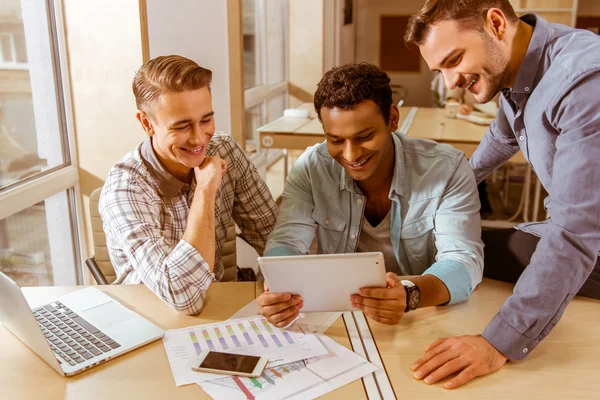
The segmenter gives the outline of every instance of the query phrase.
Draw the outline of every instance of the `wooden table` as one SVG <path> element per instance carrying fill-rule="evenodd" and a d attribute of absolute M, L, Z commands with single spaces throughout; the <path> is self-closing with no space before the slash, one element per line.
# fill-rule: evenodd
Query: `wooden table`
<path fill-rule="evenodd" d="M 449 144 L 465 153 L 466 158 L 470 158 L 481 141 L 488 127 L 483 125 L 478 125 L 463 119 L 447 119 L 444 108 L 435 108 L 419 107 L 409 127 L 405 133 L 410 137 L 429 139 L 441 143 Z M 288 164 L 287 150 L 304 150 L 310 146 L 323 142 L 325 138 L 324 132 L 311 103 L 306 103 L 299 107 L 310 111 L 310 116 L 306 118 L 290 117 L 283 116 L 268 124 L 258 128 L 261 147 L 269 149 L 284 149 L 285 153 L 284 164 L 284 182 L 287 176 Z M 536 179 L 533 209 L 530 217 L 529 210 L 531 188 L 534 177 L 531 167 L 520 151 L 508 161 L 517 164 L 527 164 L 522 198 L 519 209 L 509 221 L 513 220 L 523 211 L 523 221 L 537 221 L 540 200 L 541 183 Z M 400 115 L 399 125 L 401 128 L 413 107 L 399 107 Z"/>
<path fill-rule="evenodd" d="M 561 321 L 553 331 L 525 361 L 508 364 L 498 372 L 476 380 L 464 387 L 451 391 L 444 390 L 441 383 L 429 386 L 413 379 L 409 366 L 422 355 L 424 347 L 439 337 L 480 333 L 512 291 L 512 285 L 485 279 L 468 301 L 454 306 L 427 308 L 408 313 L 398 326 L 389 326 L 370 321 L 370 327 L 398 399 L 562 399 L 567 398 L 596 399 L 600 390 L 600 381 L 597 376 L 598 361 L 600 357 L 600 323 L 598 319 L 600 301 L 577 297 L 568 307 Z M 5 329 L 0 326 L 0 399 L 95 399 L 112 400 L 128 398 L 153 399 L 208 399 L 207 395 L 196 384 L 176 388 L 162 342 L 155 342 L 70 378 L 61 377 Z M 173 311 L 142 285 L 98 286 L 102 290 L 164 329 L 174 329 L 226 319 L 260 293 L 252 282 L 237 283 L 214 283 L 208 292 L 206 306 L 198 316 L 190 317 Z M 39 305 L 78 288 L 72 287 L 42 287 L 23 289 L 32 306 Z M 363 386 L 360 379 L 329 394 L 323 398 L 340 399 L 366 399 Z M 341 344 L 350 348 L 344 324 L 341 318 L 325 333 Z"/>

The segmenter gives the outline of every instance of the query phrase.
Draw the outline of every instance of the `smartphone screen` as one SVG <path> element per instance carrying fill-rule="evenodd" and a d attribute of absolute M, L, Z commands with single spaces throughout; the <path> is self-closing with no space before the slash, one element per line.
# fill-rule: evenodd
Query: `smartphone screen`
<path fill-rule="evenodd" d="M 217 352 L 210 351 L 199 367 L 204 368 L 236 372 L 251 374 L 261 358 L 259 357 L 234 354 Z"/>

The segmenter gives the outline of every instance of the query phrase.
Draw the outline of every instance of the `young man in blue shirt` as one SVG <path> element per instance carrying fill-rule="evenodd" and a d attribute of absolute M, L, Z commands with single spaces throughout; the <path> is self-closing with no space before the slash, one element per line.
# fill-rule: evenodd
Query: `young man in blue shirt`
<path fill-rule="evenodd" d="M 473 174 L 461 151 L 428 140 L 414 139 L 397 132 L 400 111 L 393 102 L 389 76 L 373 65 L 362 63 L 337 67 L 326 73 L 318 85 L 314 101 L 315 108 L 323 125 L 327 141 L 308 149 L 298 160 L 288 176 L 276 225 L 267 243 L 265 256 L 298 255 L 307 254 L 316 234 L 319 253 L 344 253 L 378 251 L 384 253 L 388 288 L 362 288 L 351 300 L 354 306 L 363 310 L 368 317 L 382 323 L 398 324 L 404 313 L 419 307 L 456 303 L 466 300 L 481 280 L 483 252 L 479 214 L 480 204 Z M 287 293 L 271 293 L 267 291 L 257 299 L 262 314 L 276 326 L 285 326 L 296 317 L 302 306 L 302 299 Z M 411 276 L 402 281 L 400 276 Z"/>

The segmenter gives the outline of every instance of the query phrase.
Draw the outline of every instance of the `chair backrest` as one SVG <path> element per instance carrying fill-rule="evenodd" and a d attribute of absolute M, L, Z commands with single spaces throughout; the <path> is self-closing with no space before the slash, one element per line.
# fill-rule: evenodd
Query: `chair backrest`
<path fill-rule="evenodd" d="M 99 199 L 102 188 L 97 188 L 90 194 L 90 206 L 91 224 L 93 237 L 94 251 L 94 256 L 96 263 L 109 283 L 112 283 L 116 278 L 116 273 L 111 263 L 107 247 L 106 246 L 106 238 L 104 233 L 102 220 L 99 211 Z"/>
<path fill-rule="evenodd" d="M 226 239 L 221 254 L 221 258 L 223 263 L 224 271 L 224 275 L 221 281 L 237 281 L 237 265 L 236 242 L 236 228 L 232 218 L 232 222 L 228 229 Z"/>
<path fill-rule="evenodd" d="M 98 210 L 99 199 L 102 187 L 93 191 L 90 196 L 90 206 L 91 222 L 95 254 L 94 257 L 97 264 L 109 283 L 112 283 L 116 278 L 116 273 L 111 263 L 106 243 L 106 237 L 103 228 L 102 220 Z M 235 224 L 232 219 L 232 222 L 228 229 L 225 243 L 221 255 L 225 272 L 222 281 L 237 281 L 237 275 L 236 240 L 236 231 Z"/>

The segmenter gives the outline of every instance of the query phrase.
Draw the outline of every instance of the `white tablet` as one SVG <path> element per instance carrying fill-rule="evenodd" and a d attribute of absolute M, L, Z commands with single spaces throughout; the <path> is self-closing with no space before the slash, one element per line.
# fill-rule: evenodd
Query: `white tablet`
<path fill-rule="evenodd" d="M 379 252 L 361 253 L 316 255 L 269 257 L 258 257 L 258 263 L 271 292 L 276 293 L 290 293 L 300 295 L 304 301 L 303 312 L 322 311 L 352 311 L 357 310 L 351 306 L 350 295 L 358 293 L 359 288 L 368 287 L 386 287 L 386 272 L 383 254 Z"/>

